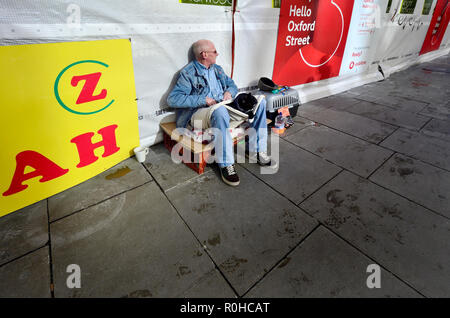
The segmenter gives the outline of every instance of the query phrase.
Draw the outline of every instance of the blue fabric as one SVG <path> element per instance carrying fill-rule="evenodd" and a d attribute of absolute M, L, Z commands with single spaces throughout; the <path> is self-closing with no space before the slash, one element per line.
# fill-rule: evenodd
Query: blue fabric
<path fill-rule="evenodd" d="M 257 109 L 253 122 L 249 125 L 257 131 L 256 135 L 249 134 L 249 152 L 267 152 L 267 138 L 268 134 L 267 132 L 266 109 L 266 99 L 263 99 L 260 104 L 258 110 Z"/>
<path fill-rule="evenodd" d="M 211 116 L 211 126 L 219 130 L 221 135 L 214 134 L 215 152 L 216 160 L 220 168 L 232 165 L 234 162 L 234 152 L 232 139 L 229 130 L 229 123 L 230 119 L 228 111 L 224 106 L 221 106 L 213 112 Z"/>
<path fill-rule="evenodd" d="M 229 130 L 229 124 L 230 118 L 227 109 L 223 106 L 221 106 L 212 113 L 211 118 L 211 126 L 218 129 L 220 132 L 220 136 L 215 136 L 215 143 L 216 159 L 220 168 L 232 165 L 234 162 L 234 152 L 232 140 Z M 267 133 L 266 110 L 266 101 L 264 98 L 260 104 L 253 121 L 249 126 L 255 130 L 255 133 L 249 133 L 249 148 L 250 152 L 267 152 Z"/>
<path fill-rule="evenodd" d="M 219 102 L 223 100 L 223 96 L 224 92 L 222 87 L 217 79 L 215 72 L 215 68 L 211 68 L 211 67 L 208 69 L 203 65 L 196 61 L 193 62 L 197 65 L 196 66 L 204 73 L 202 74 L 206 79 L 210 90 L 207 96 Z"/>
<path fill-rule="evenodd" d="M 177 121 L 176 123 L 177 127 L 186 127 L 195 111 L 200 107 L 206 106 L 206 98 L 211 92 L 211 87 L 200 66 L 201 64 L 196 61 L 192 61 L 185 67 L 181 70 L 176 84 L 168 96 L 167 101 L 169 106 L 177 109 L 176 111 Z M 209 67 L 214 71 L 217 80 L 223 92 L 229 91 L 233 97 L 238 93 L 238 89 L 233 80 L 225 74 L 224 70 L 218 64 L 214 64 Z"/>

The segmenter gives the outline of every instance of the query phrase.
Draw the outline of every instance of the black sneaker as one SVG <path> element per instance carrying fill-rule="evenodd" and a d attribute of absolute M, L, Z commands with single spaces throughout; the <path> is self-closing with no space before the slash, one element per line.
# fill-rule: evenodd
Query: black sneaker
<path fill-rule="evenodd" d="M 231 165 L 220 169 L 221 173 L 222 179 L 225 183 L 231 186 L 238 186 L 240 182 L 239 177 L 235 169 L 234 165 Z"/>

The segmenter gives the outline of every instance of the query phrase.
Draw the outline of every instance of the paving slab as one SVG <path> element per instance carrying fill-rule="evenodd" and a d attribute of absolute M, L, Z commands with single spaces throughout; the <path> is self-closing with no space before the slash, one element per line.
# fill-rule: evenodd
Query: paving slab
<path fill-rule="evenodd" d="M 444 89 L 438 87 L 434 87 L 430 86 L 425 89 L 422 87 L 408 87 L 400 84 L 400 88 L 397 90 L 389 93 L 390 96 L 394 96 L 406 98 L 418 101 L 429 104 L 440 103 L 449 99 L 449 93 Z"/>
<path fill-rule="evenodd" d="M 450 118 L 447 120 L 433 119 L 425 125 L 421 131 L 424 134 L 450 141 Z"/>
<path fill-rule="evenodd" d="M 440 214 L 450 218 L 450 172 L 437 168 L 405 156 L 400 154 L 397 154 L 391 158 L 378 170 L 370 177 L 372 181 L 408 198 L 413 201 L 422 205 Z"/>
<path fill-rule="evenodd" d="M 194 285 L 177 297 L 190 298 L 232 298 L 236 297 L 236 295 L 228 284 L 218 270 L 215 269 L 210 272 L 206 274 L 197 281 Z"/>
<path fill-rule="evenodd" d="M 382 146 L 414 158 L 447 170 L 450 170 L 450 142 L 440 139 L 424 135 L 425 134 L 404 129 L 399 129 L 380 144 Z"/>
<path fill-rule="evenodd" d="M 368 176 L 393 154 L 392 152 L 375 145 L 337 131 L 324 126 L 315 126 L 306 128 L 297 133 L 287 137 L 286 140 L 314 153 L 321 157 L 326 159 L 338 165 L 356 173 L 361 176 L 366 177 Z"/>
<path fill-rule="evenodd" d="M 397 127 L 357 115 L 341 111 L 328 109 L 320 112 L 305 115 L 303 116 L 316 122 L 320 123 L 362 139 L 372 143 L 378 143 L 384 139 L 397 129 Z"/>
<path fill-rule="evenodd" d="M 422 115 L 426 116 L 443 120 L 450 121 L 450 104 L 440 102 L 442 103 L 433 103 L 428 106 L 423 110 L 419 113 Z"/>
<path fill-rule="evenodd" d="M 5 265 L 0 267 L 0 298 L 51 298 L 50 287 L 50 275 L 49 252 L 48 247 L 44 247 L 36 251 Z"/>
<path fill-rule="evenodd" d="M 203 175 L 186 183 L 181 186 L 170 189 L 167 193 L 171 201 L 197 237 L 207 248 L 214 261 L 238 294 L 242 295 L 308 234 L 318 223 L 285 198 L 274 191 L 243 168 L 237 165 L 237 170 L 241 180 L 239 187 L 229 187 L 220 178 L 217 171 Z"/>
<path fill-rule="evenodd" d="M 276 190 L 296 204 L 298 204 L 338 173 L 342 169 L 319 157 L 308 152 L 286 141 L 280 139 L 279 146 L 279 170 L 274 174 L 262 174 L 259 164 L 252 163 L 240 164 L 253 174 L 265 182 L 271 187 Z M 301 180 L 301 182 L 292 182 L 292 180 Z"/>
<path fill-rule="evenodd" d="M 191 288 L 215 267 L 156 184 L 151 182 L 129 191 L 51 224 L 52 249 L 55 287 L 55 297 L 174 297 Z M 81 270 L 81 289 L 69 289 L 66 285 L 67 274 L 66 269 L 69 264 L 78 264 Z"/>
<path fill-rule="evenodd" d="M 297 132 L 307 127 L 315 125 L 315 122 L 314 122 L 303 117 L 296 115 L 298 116 L 293 117 L 294 125 L 286 129 L 285 133 L 281 134 L 279 137 L 284 138 Z"/>
<path fill-rule="evenodd" d="M 429 117 L 424 116 L 416 114 L 409 112 L 393 109 L 389 107 L 374 103 L 363 101 L 359 103 L 345 108 L 345 111 L 351 113 L 387 123 L 392 125 L 397 126 L 403 127 L 415 130 L 420 130 L 429 119 Z"/>
<path fill-rule="evenodd" d="M 355 95 L 357 97 L 354 97 L 358 99 L 367 100 L 364 98 L 374 99 L 372 98 L 377 98 L 379 97 L 379 93 L 377 90 L 377 86 L 378 82 L 374 83 L 369 83 L 365 85 L 355 87 L 344 92 L 344 93 L 349 94 Z"/>
<path fill-rule="evenodd" d="M 330 104 L 329 105 L 325 105 L 317 103 L 316 100 L 301 105 L 298 110 L 297 115 L 298 116 L 304 117 L 304 118 L 311 114 L 315 114 L 332 107 L 334 106 Z"/>
<path fill-rule="evenodd" d="M 144 164 L 153 177 L 160 186 L 165 191 L 175 186 L 198 176 L 198 173 L 184 164 L 177 164 L 172 161 L 170 153 L 161 142 L 160 144 L 153 146 L 149 148 L 149 153 Z M 204 171 L 210 171 L 211 169 L 209 165 L 207 165 Z"/>
<path fill-rule="evenodd" d="M 324 297 L 328 298 L 347 297 L 357 298 L 368 297 L 423 297 L 382 267 L 380 271 L 381 288 L 367 288 L 367 278 L 373 272 L 367 273 L 368 266 L 375 263 L 373 261 L 321 225 L 272 271 L 248 293 L 246 297 L 258 298 L 263 297 L 283 298 L 304 297 Z"/>
<path fill-rule="evenodd" d="M 5 263 L 36 249 L 43 246 L 47 243 L 49 238 L 48 231 L 47 200 L 43 200 L 34 204 L 9 214 L 0 218 L 0 265 Z"/>
<path fill-rule="evenodd" d="M 412 89 L 426 91 L 430 88 L 432 89 L 434 84 L 436 83 L 436 78 L 440 78 L 441 74 L 432 72 L 425 69 L 423 65 L 420 67 L 415 68 L 411 68 L 406 72 L 398 72 L 391 74 L 389 78 L 383 82 L 388 82 L 394 86 L 398 94 L 400 94 L 405 90 L 407 91 Z"/>
<path fill-rule="evenodd" d="M 133 157 L 125 160 L 100 174 L 80 184 L 62 192 L 49 198 L 49 212 L 51 221 L 67 216 L 74 212 L 79 211 L 113 196 L 141 185 L 152 180 L 152 178 L 142 165 Z"/>
<path fill-rule="evenodd" d="M 298 116 L 297 116 L 293 118 L 294 122 L 300 124 L 298 125 L 302 126 L 302 129 L 311 126 L 315 126 L 316 124 L 316 122 L 310 120 L 304 117 Z"/>
<path fill-rule="evenodd" d="M 334 109 L 341 109 L 358 103 L 362 100 L 355 98 L 357 97 L 347 94 L 336 94 L 327 97 L 316 100 L 313 102 L 315 103 L 323 106 L 330 107 Z"/>
<path fill-rule="evenodd" d="M 345 240 L 352 244 L 365 254 L 419 292 L 428 297 L 448 297 L 450 293 L 450 220 L 426 209 L 365 179 L 344 171 L 305 201 L 300 206 Z"/>

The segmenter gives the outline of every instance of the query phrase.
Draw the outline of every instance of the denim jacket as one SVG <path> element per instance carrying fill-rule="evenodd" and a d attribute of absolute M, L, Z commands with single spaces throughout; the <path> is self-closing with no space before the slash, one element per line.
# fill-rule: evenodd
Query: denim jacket
<path fill-rule="evenodd" d="M 179 77 L 175 86 L 170 93 L 167 100 L 169 106 L 177 109 L 176 113 L 177 118 L 176 127 L 186 127 L 192 116 L 199 108 L 206 106 L 206 97 L 210 91 L 207 80 L 202 74 L 202 72 L 196 62 L 192 61 L 180 71 Z M 224 92 L 226 91 L 230 92 L 233 98 L 237 94 L 238 89 L 233 80 L 226 75 L 222 67 L 216 64 L 214 64 L 209 67 L 213 67 L 218 80 Z"/>

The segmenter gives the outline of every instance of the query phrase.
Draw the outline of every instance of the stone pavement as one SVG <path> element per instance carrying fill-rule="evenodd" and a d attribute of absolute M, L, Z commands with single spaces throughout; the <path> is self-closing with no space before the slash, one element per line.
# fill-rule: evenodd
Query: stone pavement
<path fill-rule="evenodd" d="M 448 55 L 394 74 L 384 81 L 368 84 L 343 93 L 301 105 L 295 123 L 279 141 L 280 167 L 277 174 L 261 174 L 258 165 L 245 163 L 236 166 L 242 182 L 238 188 L 228 187 L 221 181 L 216 166 L 209 166 L 202 176 L 185 166 L 173 163 L 168 152 L 161 144 L 153 146 L 144 165 L 130 158 L 84 183 L 0 219 L 0 297 L 450 297 L 450 59 Z M 81 270 L 81 288 L 69 289 L 66 284 L 69 264 L 78 264 Z M 381 288 L 368 288 L 366 282 L 371 272 L 366 271 L 370 264 L 378 264 L 381 270 Z"/>

